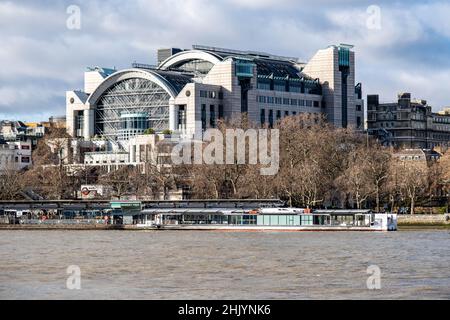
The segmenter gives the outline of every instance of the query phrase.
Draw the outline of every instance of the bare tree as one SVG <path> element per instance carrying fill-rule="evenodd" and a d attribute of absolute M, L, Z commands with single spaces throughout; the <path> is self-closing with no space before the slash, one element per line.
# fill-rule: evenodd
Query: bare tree
<path fill-rule="evenodd" d="M 442 156 L 439 160 L 438 164 L 439 168 L 439 183 L 442 189 L 442 192 L 446 195 L 447 195 L 449 203 L 450 203 L 450 150 L 446 150 L 446 152 L 442 154 Z"/>
<path fill-rule="evenodd" d="M 334 182 L 345 169 L 345 164 L 348 154 L 362 139 L 352 131 L 333 128 L 322 115 L 310 114 L 301 114 L 296 116 L 286 117 L 279 123 L 280 135 L 280 158 L 281 166 L 277 181 L 280 190 L 287 198 L 290 205 L 301 205 L 312 207 L 323 204 L 333 191 Z"/>
<path fill-rule="evenodd" d="M 33 163 L 36 165 L 57 165 L 61 166 L 65 163 L 70 162 L 70 149 L 69 145 L 70 137 L 66 132 L 65 129 L 59 128 L 52 128 L 43 138 L 39 140 L 36 150 L 34 150 L 33 155 Z"/>
<path fill-rule="evenodd" d="M 152 193 L 153 197 L 159 198 L 160 195 L 162 195 L 164 200 L 170 199 L 169 198 L 170 191 L 176 189 L 176 179 L 173 167 L 169 166 L 160 166 L 149 163 L 145 163 L 145 172 L 142 176 L 144 184 L 146 189 Z"/>
<path fill-rule="evenodd" d="M 337 178 L 337 182 L 342 190 L 349 193 L 356 204 L 358 209 L 361 209 L 363 202 L 367 200 L 369 196 L 373 194 L 374 190 L 369 172 L 369 164 L 368 158 L 370 158 L 366 148 L 359 148 L 350 152 L 348 156 L 349 160 L 348 159 L 347 167 L 343 172 L 341 176 Z"/>
<path fill-rule="evenodd" d="M 394 173 L 396 177 L 398 187 L 399 187 L 405 196 L 409 199 L 410 207 L 410 213 L 414 215 L 415 207 L 418 197 L 422 196 L 426 193 L 428 184 L 428 168 L 426 163 L 413 161 L 402 161 L 398 160 L 392 162 Z"/>
<path fill-rule="evenodd" d="M 249 142 L 246 138 L 243 145 L 237 145 L 237 139 L 234 139 L 233 145 L 234 157 L 234 163 L 194 164 L 186 166 L 186 170 L 191 177 L 189 180 L 194 197 L 229 198 L 237 198 L 244 197 L 247 192 L 243 191 L 247 188 L 246 175 L 249 167 L 247 163 L 242 164 L 236 161 L 238 148 L 245 148 L 245 158 L 249 159 L 249 152 L 255 152 L 249 149 Z M 244 116 L 244 119 L 232 119 L 228 121 L 218 121 L 217 129 L 221 131 L 223 137 L 226 137 L 226 129 L 248 129 L 256 126 L 250 123 Z M 226 147 L 223 151 L 222 157 L 226 160 Z M 202 150 L 207 147 L 207 144 L 202 144 Z"/>
<path fill-rule="evenodd" d="M 70 175 L 64 165 L 65 162 L 69 161 L 69 137 L 64 129 L 56 128 L 51 128 L 48 134 L 39 140 L 37 148 L 33 153 L 33 167 L 24 174 L 24 182 L 36 192 L 48 198 L 58 199 L 62 199 L 74 197 L 76 193 L 75 189 L 76 185 L 73 175 Z"/>
<path fill-rule="evenodd" d="M 446 181 L 450 181 L 450 150 L 447 150 L 442 156 L 439 161 L 439 165 L 440 165 L 442 171 L 441 172 L 442 180 Z"/>
<path fill-rule="evenodd" d="M 190 178 L 189 181 L 192 191 L 194 198 L 209 198 L 216 199 L 226 197 L 225 185 L 227 180 L 225 166 L 223 165 L 192 164 L 192 165 L 187 166 L 187 170 L 189 173 Z"/>
<path fill-rule="evenodd" d="M 74 182 L 71 176 L 68 175 L 66 169 L 61 166 L 35 166 L 32 169 L 26 172 L 24 176 L 24 183 L 33 189 L 33 191 L 43 196 L 48 199 L 66 199 L 73 196 L 74 189 Z"/>
<path fill-rule="evenodd" d="M 323 120 L 312 115 L 303 114 L 298 116 L 285 118 L 277 124 L 280 131 L 280 171 L 278 177 L 278 185 L 280 190 L 287 198 L 289 205 L 303 204 L 308 206 L 312 206 L 323 201 L 320 184 L 322 182 L 318 180 L 313 176 L 320 170 L 317 155 L 321 141 L 320 128 L 317 123 Z"/>
<path fill-rule="evenodd" d="M 274 198 L 278 197 L 278 191 L 276 183 L 276 176 L 270 175 L 261 175 L 261 171 L 260 171 L 263 166 L 259 164 L 255 165 L 249 165 L 243 177 L 244 182 L 240 188 L 239 193 L 242 198 L 267 199 Z"/>
<path fill-rule="evenodd" d="M 99 182 L 104 185 L 111 189 L 112 195 L 120 200 L 123 196 L 131 194 L 135 194 L 136 188 L 136 184 L 134 178 L 135 177 L 134 173 L 136 169 L 133 167 L 126 166 L 122 166 L 117 169 L 105 174 L 100 177 Z"/>
<path fill-rule="evenodd" d="M 373 192 L 375 196 L 376 210 L 378 212 L 380 212 L 380 200 L 381 194 L 386 192 L 386 186 L 389 176 L 391 160 L 391 152 L 387 149 L 382 147 L 377 143 L 373 143 L 370 147 L 366 149 L 366 156 L 364 160 L 366 161 L 366 168 L 369 182 L 373 188 Z"/>
<path fill-rule="evenodd" d="M 3 170 L 0 170 L 0 200 L 17 200 L 21 193 L 23 185 L 22 173 L 16 170 L 15 166 L 9 166 Z"/>

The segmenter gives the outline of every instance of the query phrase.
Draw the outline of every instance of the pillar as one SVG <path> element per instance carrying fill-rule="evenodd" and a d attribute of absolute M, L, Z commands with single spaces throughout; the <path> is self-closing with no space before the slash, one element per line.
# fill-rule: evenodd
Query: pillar
<path fill-rule="evenodd" d="M 174 104 L 173 101 L 170 101 L 169 106 L 169 129 L 172 131 L 176 131 L 178 130 L 177 117 L 177 108 Z"/>
<path fill-rule="evenodd" d="M 86 141 L 90 139 L 94 134 L 94 110 L 92 109 L 86 109 L 88 110 L 84 110 L 83 114 L 84 118 L 84 138 Z"/>

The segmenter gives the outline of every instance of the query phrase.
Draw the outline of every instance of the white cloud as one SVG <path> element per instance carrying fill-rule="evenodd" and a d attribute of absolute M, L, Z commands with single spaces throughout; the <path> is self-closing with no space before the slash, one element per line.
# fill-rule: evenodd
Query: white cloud
<path fill-rule="evenodd" d="M 0 2 L 0 37 L 2 41 L 0 48 L 0 94 L 4 98 L 0 110 L 0 115 L 28 114 L 29 118 L 43 115 L 42 110 L 48 110 L 45 116 L 53 112 L 64 113 L 64 91 L 81 88 L 85 66 L 99 66 L 125 68 L 132 62 L 156 63 L 156 48 L 172 46 L 187 48 L 192 44 L 200 44 L 270 52 L 275 54 L 299 57 L 306 62 L 318 49 L 331 45 L 344 42 L 354 44 L 357 56 L 357 80 L 362 82 L 366 93 L 379 93 L 388 99 L 394 99 L 398 90 L 410 90 L 437 106 L 448 104 L 447 89 L 450 62 L 444 66 L 436 67 L 436 60 L 445 61 L 449 52 L 434 49 L 436 38 L 447 42 L 450 35 L 450 3 L 439 1 L 432 1 L 426 4 L 410 2 L 392 4 L 386 0 L 376 1 L 381 9 L 381 30 L 371 30 L 366 28 L 367 8 L 373 1 L 345 0 L 324 1 L 264 0 L 191 0 L 183 1 L 167 0 L 93 1 L 62 0 L 57 2 L 43 0 L 38 2 L 25 0 L 20 2 Z M 81 7 L 82 30 L 67 30 L 66 25 L 66 7 L 74 3 Z M 39 112 L 37 112 L 35 101 L 39 101 Z M 421 45 L 425 40 L 428 44 L 426 49 Z M 434 66 L 436 72 L 428 72 Z"/>
<path fill-rule="evenodd" d="M 422 4 L 415 7 L 416 15 L 417 19 L 421 21 L 424 25 L 428 27 L 432 30 L 440 35 L 445 37 L 450 38 L 450 3 L 446 2 L 441 2 L 429 4 Z"/>
<path fill-rule="evenodd" d="M 295 0 L 231 0 L 227 1 L 228 6 L 229 5 L 247 8 L 254 9 L 262 9 L 281 10 L 285 10 L 291 7 L 296 4 L 301 5 L 303 1 Z"/>

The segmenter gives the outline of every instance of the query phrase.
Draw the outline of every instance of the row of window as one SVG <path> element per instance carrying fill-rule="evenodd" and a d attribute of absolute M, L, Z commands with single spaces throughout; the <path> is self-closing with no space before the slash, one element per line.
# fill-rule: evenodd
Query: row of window
<path fill-rule="evenodd" d="M 378 119 L 376 120 L 397 120 L 397 115 L 389 114 L 381 114 L 383 115 L 378 115 Z"/>
<path fill-rule="evenodd" d="M 450 135 L 448 134 L 433 134 L 433 138 L 439 140 L 443 141 L 446 140 L 450 141 Z"/>
<path fill-rule="evenodd" d="M 20 162 L 23 163 L 31 163 L 31 157 L 27 156 L 23 156 L 19 158 L 18 156 L 11 156 L 12 157 L 7 156 L 7 157 L 1 157 L 0 159 L 5 158 L 5 163 L 7 163 L 10 161 L 8 160 L 10 157 L 11 161 L 14 159 L 14 162 L 18 163 L 20 158 Z M 0 165 L 2 162 L 0 161 Z"/>
<path fill-rule="evenodd" d="M 411 119 L 414 120 L 426 121 L 425 120 L 425 115 L 421 114 L 416 114 L 412 113 L 411 115 Z"/>
<path fill-rule="evenodd" d="M 205 98 L 207 98 L 214 99 L 218 97 L 219 99 L 223 99 L 223 93 L 219 91 L 218 94 L 216 91 L 212 91 L 200 90 L 199 95 L 200 93 L 200 97 Z"/>
<path fill-rule="evenodd" d="M 438 123 L 450 123 L 450 117 L 442 118 L 444 117 L 435 117 L 437 118 L 433 118 L 433 122 Z"/>
<path fill-rule="evenodd" d="M 108 162 L 107 160 L 104 160 L 100 162 L 101 161 L 97 160 L 96 159 L 95 164 L 101 164 L 99 163 L 105 164 L 109 164 L 107 163 L 114 164 L 117 162 L 115 160 L 112 160 Z M 94 161 L 92 160 L 90 161 L 86 161 L 86 164 L 94 164 Z M 118 162 L 119 163 L 125 163 L 125 160 L 121 160 L 119 161 Z"/>
<path fill-rule="evenodd" d="M 402 113 L 400 114 L 400 118 L 395 114 L 380 114 L 378 115 L 378 119 L 383 120 L 396 120 L 405 119 L 405 120 L 409 119 L 409 113 Z M 448 118 L 436 117 L 438 118 L 433 118 L 433 122 L 436 123 L 450 123 L 450 117 Z M 421 114 L 417 115 L 418 114 L 411 114 L 411 115 L 410 119 L 414 120 L 425 121 L 425 117 Z M 357 111 L 361 111 L 359 110 L 358 109 L 359 105 L 357 105 Z"/>
<path fill-rule="evenodd" d="M 21 145 L 20 147 L 21 150 L 30 150 L 30 146 L 28 145 Z M 20 146 L 16 145 L 14 147 L 16 150 L 19 149 L 19 147 Z"/>
<path fill-rule="evenodd" d="M 268 90 L 286 92 L 306 93 L 317 94 L 321 94 L 321 88 L 319 83 L 313 82 L 292 82 L 280 80 L 258 79 L 257 84 L 257 89 L 262 90 Z"/>
<path fill-rule="evenodd" d="M 128 140 L 133 137 L 144 132 L 144 129 L 121 129 L 120 132 L 120 138 L 123 140 Z"/>
<path fill-rule="evenodd" d="M 266 113 L 266 109 L 262 108 L 261 110 L 260 108 L 260 122 L 263 126 L 266 122 L 266 114 L 268 115 L 267 121 L 270 127 L 272 127 L 274 123 L 274 110 L 270 109 L 269 109 L 267 113 Z M 286 109 L 282 114 L 282 110 L 275 110 L 276 120 L 277 121 L 281 119 L 282 115 L 285 117 L 292 115 L 293 116 L 297 115 L 297 111 L 292 111 L 291 114 Z"/>
<path fill-rule="evenodd" d="M 421 157 L 419 156 L 400 156 L 400 160 L 421 160 Z"/>
<path fill-rule="evenodd" d="M 274 97 L 270 96 L 257 96 L 257 102 L 262 103 L 272 104 L 285 105 L 295 106 L 316 107 L 320 107 L 320 101 L 314 100 L 297 99 L 291 98 Z M 325 107 L 325 105 L 322 101 L 322 107 Z"/>
<path fill-rule="evenodd" d="M 450 126 L 446 125 L 436 125 L 434 126 L 435 130 L 441 131 L 445 131 L 450 132 Z"/>
<path fill-rule="evenodd" d="M 216 112 L 216 108 L 213 104 L 209 106 L 209 127 L 214 128 L 216 127 L 216 119 L 217 121 Z M 205 130 L 207 126 L 207 117 L 206 108 L 207 110 L 206 104 L 202 104 L 201 107 L 201 115 L 202 129 Z M 223 105 L 218 105 L 218 118 L 220 119 L 224 117 L 224 114 Z"/>
<path fill-rule="evenodd" d="M 268 110 L 268 113 L 266 113 L 266 109 L 262 108 L 261 110 L 260 108 L 260 122 L 263 126 L 266 122 L 266 114 L 268 114 L 268 118 L 267 121 L 270 127 L 273 127 L 274 119 L 274 111 L 271 109 Z M 281 110 L 276 110 L 275 115 L 276 113 L 276 121 L 280 121 L 281 117 L 293 116 L 297 115 L 297 112 L 295 111 L 290 112 L 286 110 L 282 112 Z M 357 128 L 359 128 L 362 126 L 362 122 L 361 117 L 357 117 Z"/>
<path fill-rule="evenodd" d="M 405 130 L 407 131 L 395 131 L 392 133 L 394 137 L 401 138 L 407 138 L 411 139 L 412 137 L 415 138 L 427 138 L 427 133 L 423 131 L 418 131 L 413 133 L 412 134 L 410 130 Z"/>
<path fill-rule="evenodd" d="M 20 162 L 23 163 L 29 163 L 31 162 L 31 158 L 28 156 L 23 156 L 20 158 Z M 20 157 L 16 156 L 15 155 L 14 160 L 17 164 L 19 162 L 19 158 Z"/>
<path fill-rule="evenodd" d="M 257 225 L 280 226 L 294 226 L 309 225 L 313 225 L 314 221 L 313 216 L 311 215 L 257 215 Z M 318 223 L 323 224 L 322 221 L 317 221 Z"/>
<path fill-rule="evenodd" d="M 144 130 L 148 128 L 150 126 L 146 117 L 131 117 L 133 118 L 128 118 L 122 119 L 122 128 L 123 130 L 132 129 Z"/>

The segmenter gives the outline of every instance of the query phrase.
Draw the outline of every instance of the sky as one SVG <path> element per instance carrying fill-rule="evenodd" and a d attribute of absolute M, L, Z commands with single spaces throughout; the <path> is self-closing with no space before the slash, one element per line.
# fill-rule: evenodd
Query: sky
<path fill-rule="evenodd" d="M 395 101 L 398 92 L 411 92 L 413 97 L 427 100 L 435 112 L 450 104 L 450 1 L 332 0 L 161 0 L 91 0 L 87 1 L 63 0 L 0 0 L 0 119 L 35 121 L 47 120 L 50 115 L 65 115 L 65 91 L 83 89 L 83 73 L 88 66 L 127 68 L 134 62 L 156 64 L 156 49 L 163 47 L 191 48 L 192 43 L 241 50 L 261 51 L 279 55 L 297 57 L 306 63 L 319 50 L 333 44 L 347 43 L 355 46 L 356 60 L 356 81 L 363 84 L 363 95 L 379 93 L 381 102 Z"/>

